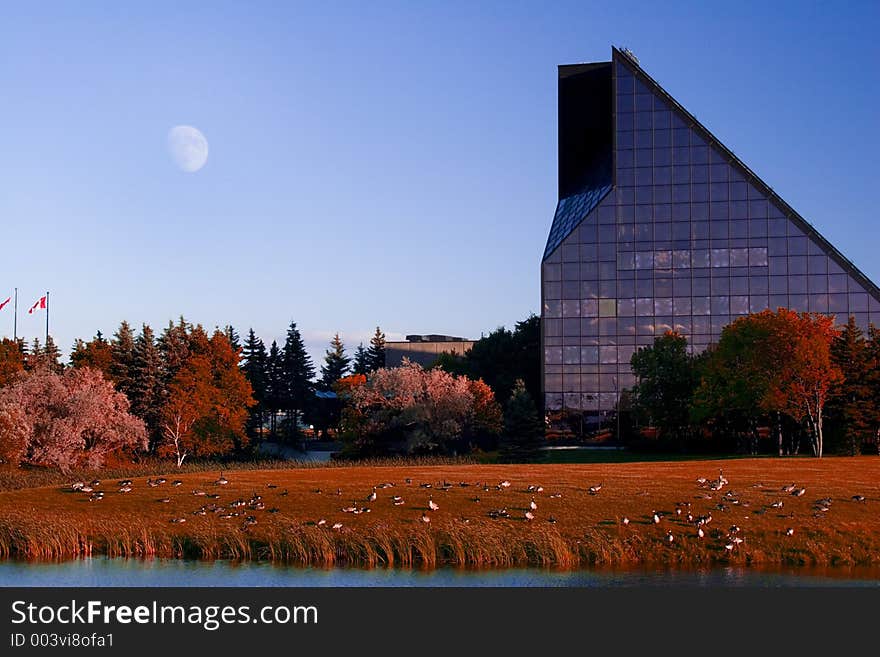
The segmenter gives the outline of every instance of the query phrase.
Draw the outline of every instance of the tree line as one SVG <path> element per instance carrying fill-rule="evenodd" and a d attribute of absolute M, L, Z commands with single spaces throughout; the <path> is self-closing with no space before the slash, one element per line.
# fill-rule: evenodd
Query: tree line
<path fill-rule="evenodd" d="M 622 399 L 620 411 L 634 425 L 650 426 L 666 444 L 692 445 L 711 437 L 742 451 L 757 452 L 761 443 L 770 444 L 779 455 L 797 453 L 804 442 L 818 458 L 830 450 L 836 453 L 857 454 L 866 447 L 880 449 L 880 332 L 872 325 L 866 334 L 851 317 L 843 327 L 836 327 L 832 318 L 821 314 L 799 313 L 782 308 L 775 311 L 767 310 L 738 319 L 723 329 L 719 341 L 701 354 L 690 354 L 685 337 L 671 331 L 635 353 L 630 364 L 637 379 L 628 403 Z"/>

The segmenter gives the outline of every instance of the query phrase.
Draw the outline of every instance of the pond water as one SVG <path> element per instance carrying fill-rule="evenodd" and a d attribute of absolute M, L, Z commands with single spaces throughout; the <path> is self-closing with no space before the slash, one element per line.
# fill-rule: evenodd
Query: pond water
<path fill-rule="evenodd" d="M 324 569 L 292 567 L 256 562 L 241 563 L 225 561 L 204 562 L 169 559 L 144 560 L 92 558 L 58 563 L 12 561 L 0 561 L 0 586 L 65 586 L 74 587 L 97 586 L 124 587 L 224 586 L 247 587 L 339 587 L 362 586 L 407 587 L 431 586 L 444 587 L 630 587 L 657 586 L 724 587 L 796 587 L 801 586 L 880 587 L 880 569 L 760 569 L 736 567 L 721 567 L 704 570 L 651 570 L 647 569 L 558 571 L 538 569 L 464 570 L 444 568 L 431 571 L 396 569 L 377 569 L 369 570 L 336 568 Z"/>

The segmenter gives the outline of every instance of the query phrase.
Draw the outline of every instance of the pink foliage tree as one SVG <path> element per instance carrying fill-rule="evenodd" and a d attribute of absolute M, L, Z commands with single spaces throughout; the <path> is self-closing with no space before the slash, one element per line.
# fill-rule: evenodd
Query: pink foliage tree
<path fill-rule="evenodd" d="M 501 423 L 501 413 L 488 387 L 463 376 L 457 376 L 439 369 L 426 370 L 406 359 L 401 367 L 381 368 L 374 372 L 366 383 L 352 388 L 345 419 L 349 435 L 364 448 L 377 451 L 398 446 L 404 451 L 450 451 L 453 446 L 477 432 L 498 433 Z"/>
<path fill-rule="evenodd" d="M 88 368 L 66 370 L 62 375 L 48 369 L 39 369 L 20 377 L 12 384 L 0 389 L 0 456 L 4 461 L 58 467 L 64 472 L 76 467 L 100 468 L 104 465 L 109 455 L 130 449 L 143 449 L 147 447 L 147 436 L 144 422 L 129 413 L 129 402 L 125 395 L 116 391 L 99 371 Z"/>

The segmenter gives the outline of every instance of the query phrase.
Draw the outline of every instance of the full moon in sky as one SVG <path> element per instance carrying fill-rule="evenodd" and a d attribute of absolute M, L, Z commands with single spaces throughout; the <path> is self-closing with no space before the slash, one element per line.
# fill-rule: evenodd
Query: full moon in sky
<path fill-rule="evenodd" d="M 208 143 L 205 137 L 197 128 L 186 125 L 179 125 L 172 128 L 168 134 L 168 146 L 169 152 L 175 164 L 184 172 L 193 173 L 201 169 L 206 163 L 208 156 Z"/>

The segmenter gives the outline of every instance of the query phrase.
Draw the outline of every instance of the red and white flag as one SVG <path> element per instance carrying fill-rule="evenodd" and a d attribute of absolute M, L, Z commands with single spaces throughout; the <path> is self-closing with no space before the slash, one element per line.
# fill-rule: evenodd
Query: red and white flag
<path fill-rule="evenodd" d="M 28 314 L 32 314 L 37 309 L 45 309 L 47 306 L 47 297 L 43 296 L 28 310 Z"/>
<path fill-rule="evenodd" d="M 0 304 L 0 310 L 1 310 L 11 301 L 11 297 L 8 297 L 6 300 L 1 303 Z"/>

